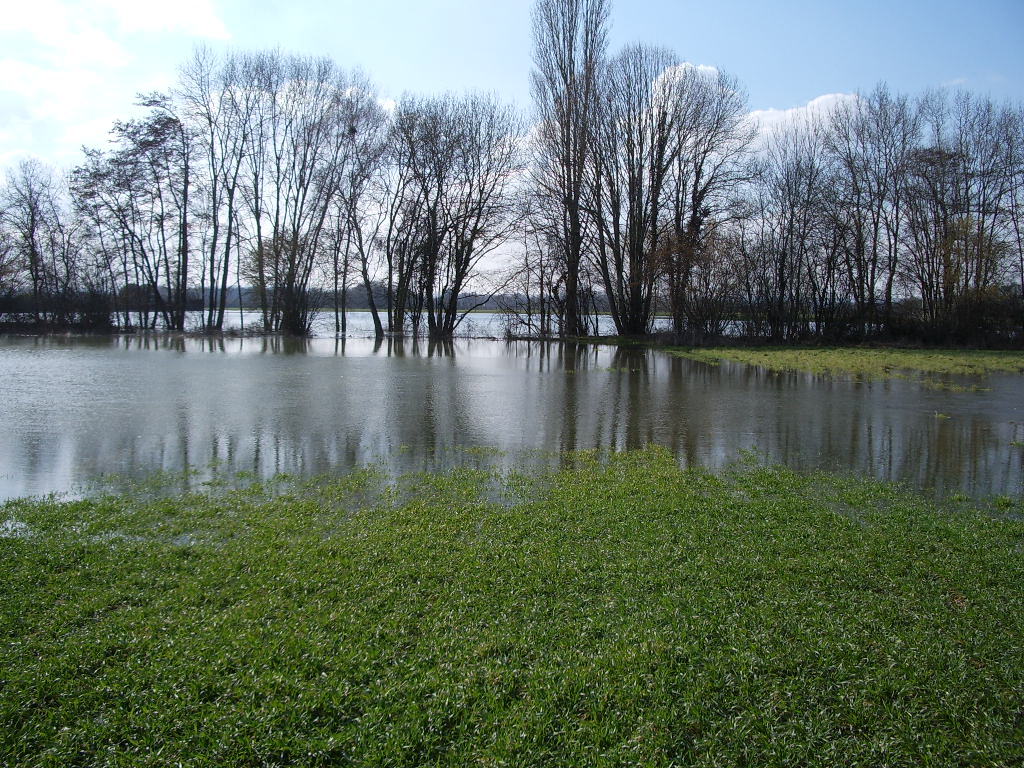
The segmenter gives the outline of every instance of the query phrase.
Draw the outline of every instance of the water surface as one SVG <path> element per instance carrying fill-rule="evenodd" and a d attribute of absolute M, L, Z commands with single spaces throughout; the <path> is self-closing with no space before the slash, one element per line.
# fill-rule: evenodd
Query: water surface
<path fill-rule="evenodd" d="M 987 391 L 950 393 L 903 380 L 867 382 L 797 373 L 775 373 L 740 364 L 707 365 L 651 350 L 462 339 L 443 346 L 409 340 L 248 338 L 218 339 L 129 336 L 97 338 L 0 336 L 0 498 L 76 490 L 98 475 L 115 473 L 128 478 L 198 466 L 201 481 L 212 463 L 222 473 L 249 472 L 261 477 L 283 472 L 306 475 L 339 471 L 376 462 L 395 472 L 445 468 L 475 462 L 507 467 L 557 464 L 561 451 L 581 449 L 618 450 L 656 444 L 669 448 L 683 465 L 724 466 L 748 450 L 794 467 L 848 470 L 944 493 L 957 490 L 972 494 L 1021 493 L 1024 474 L 1024 428 L 1024 377 L 998 374 L 983 381 Z"/>

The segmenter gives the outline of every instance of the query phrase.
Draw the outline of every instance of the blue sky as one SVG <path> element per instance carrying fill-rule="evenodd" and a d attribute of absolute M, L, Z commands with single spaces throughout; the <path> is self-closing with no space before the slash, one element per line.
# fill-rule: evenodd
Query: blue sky
<path fill-rule="evenodd" d="M 530 0 L 504 2 L 360 0 L 270 2 L 234 0 L 179 0 L 174 5 L 137 0 L 31 0 L 0 13 L 0 166 L 8 166 L 21 155 L 34 154 L 59 167 L 76 163 L 80 144 L 101 145 L 112 120 L 130 116 L 135 92 L 167 88 L 196 43 L 240 49 L 274 47 L 332 57 L 345 67 L 361 67 L 377 84 L 384 98 L 397 98 L 404 91 L 489 90 L 529 108 Z M 683 60 L 719 67 L 737 76 L 748 91 L 751 110 L 784 110 L 799 107 L 823 96 L 869 89 L 883 79 L 895 90 L 916 93 L 930 87 L 962 87 L 999 98 L 1024 102 L 1024 0 L 935 1 L 729 0 L 699 3 L 688 0 L 617 0 L 612 15 L 612 49 L 637 40 L 672 48 Z"/>

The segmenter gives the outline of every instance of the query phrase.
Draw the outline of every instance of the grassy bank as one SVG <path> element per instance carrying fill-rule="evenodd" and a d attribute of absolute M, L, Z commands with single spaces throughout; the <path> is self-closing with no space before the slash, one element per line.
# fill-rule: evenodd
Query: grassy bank
<path fill-rule="evenodd" d="M 720 347 L 673 350 L 678 355 L 707 362 L 726 360 L 761 366 L 772 370 L 787 371 L 801 371 L 822 374 L 850 374 L 872 378 L 892 378 L 908 371 L 930 374 L 981 376 L 999 372 L 1024 373 L 1024 352 L 953 349 L 921 349 L 842 347 L 821 348 L 803 347 Z"/>
<path fill-rule="evenodd" d="M 1024 526 L 1020 500 L 1003 498 L 987 509 L 947 508 L 886 484 L 748 465 L 718 475 L 677 469 L 667 453 L 650 450 L 616 456 L 606 465 L 582 454 L 552 476 L 495 476 L 466 470 L 387 483 L 370 471 L 300 486 L 154 500 L 134 495 L 73 502 L 15 502 L 0 512 L 0 764 L 21 765 L 750 765 L 1019 765 L 1024 759 Z"/>

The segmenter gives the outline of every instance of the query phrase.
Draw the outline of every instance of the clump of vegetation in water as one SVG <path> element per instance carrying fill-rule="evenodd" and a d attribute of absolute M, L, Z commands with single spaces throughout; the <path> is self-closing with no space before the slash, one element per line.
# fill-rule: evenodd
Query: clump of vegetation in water
<path fill-rule="evenodd" d="M 561 470 L 541 475 L 462 470 L 404 477 L 394 484 L 370 469 L 344 477 L 163 498 L 124 495 L 74 501 L 16 501 L 0 510 L 0 633 L 0 763 L 13 765 L 595 765 L 1020 765 L 1024 758 L 1020 704 L 1024 681 L 1024 524 L 1020 498 L 1002 497 L 988 508 L 962 500 L 941 503 L 891 485 L 841 476 L 805 475 L 748 462 L 720 474 L 679 469 L 668 452 L 653 449 L 598 459 L 594 454 L 568 454 Z"/>
<path fill-rule="evenodd" d="M 723 347 L 673 350 L 674 354 L 700 361 L 714 363 L 724 360 L 760 366 L 775 371 L 800 371 L 825 375 L 851 375 L 866 379 L 908 378 L 908 374 L 934 374 L 946 376 L 983 376 L 995 373 L 1024 373 L 1024 352 L 943 349 L 939 350 L 847 347 L 825 348 L 765 347 Z M 925 377 L 922 382 L 928 387 L 959 391 L 977 390 L 978 386 Z"/>

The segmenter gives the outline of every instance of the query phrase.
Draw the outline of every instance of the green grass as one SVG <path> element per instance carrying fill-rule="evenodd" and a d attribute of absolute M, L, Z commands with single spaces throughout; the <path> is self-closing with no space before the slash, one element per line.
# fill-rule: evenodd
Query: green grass
<path fill-rule="evenodd" d="M 941 349 L 932 350 L 916 349 L 844 347 L 824 348 L 761 347 L 718 348 L 673 350 L 674 354 L 701 361 L 713 363 L 724 360 L 755 365 L 778 371 L 801 371 L 825 375 L 852 375 L 866 379 L 907 378 L 909 373 L 948 376 L 983 376 L 999 372 L 1024 373 L 1024 352 Z M 959 391 L 977 388 L 926 376 L 923 381 L 928 386 Z"/>
<path fill-rule="evenodd" d="M 370 469 L 346 477 L 175 498 L 127 495 L 68 502 L 45 500 L 10 502 L 0 518 L 0 764 L 25 766 L 491 765 L 1008 766 L 1024 763 L 1024 524 L 1020 499 L 1003 496 L 987 507 L 964 501 L 937 502 L 890 485 L 831 475 L 807 475 L 746 463 L 726 472 L 680 471 L 666 452 L 653 449 L 598 460 L 591 454 L 568 455 L 564 469 L 548 475 L 497 474 L 468 470 L 403 478 L 391 484 Z"/>

